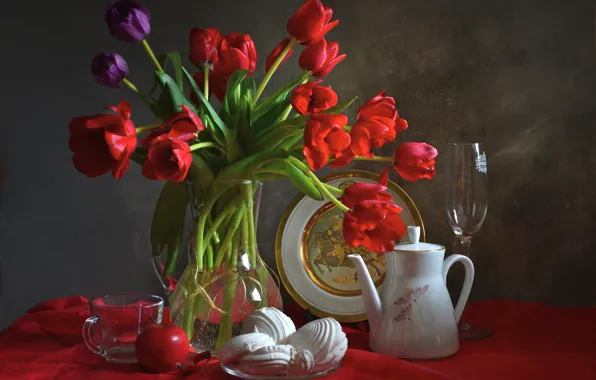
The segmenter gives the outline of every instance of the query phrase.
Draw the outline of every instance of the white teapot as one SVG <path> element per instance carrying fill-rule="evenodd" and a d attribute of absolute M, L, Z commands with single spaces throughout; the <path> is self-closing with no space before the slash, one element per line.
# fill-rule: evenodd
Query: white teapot
<path fill-rule="evenodd" d="M 474 268 L 472 261 L 463 255 L 453 254 L 443 261 L 446 249 L 439 245 L 419 242 L 420 226 L 411 226 L 406 229 L 410 243 L 403 243 L 395 246 L 395 251 L 385 254 L 386 262 L 386 276 L 379 295 L 361 255 L 349 255 L 356 268 L 360 282 L 370 328 L 369 344 L 372 351 L 404 359 L 435 359 L 451 356 L 459 350 L 458 323 L 472 287 Z M 462 290 L 455 311 L 446 286 L 446 279 L 449 268 L 456 262 L 461 262 L 465 268 L 465 278 Z"/>

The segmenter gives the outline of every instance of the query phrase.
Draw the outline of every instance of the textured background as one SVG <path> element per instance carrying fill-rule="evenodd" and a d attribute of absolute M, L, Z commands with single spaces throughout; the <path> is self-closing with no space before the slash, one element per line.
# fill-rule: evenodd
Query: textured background
<path fill-rule="evenodd" d="M 594 171 L 596 157 L 591 146 L 594 138 L 596 64 L 593 2 L 588 0 L 546 1 L 404 0 L 328 0 L 341 24 L 327 38 L 338 41 L 348 57 L 326 81 L 343 97 L 359 95 L 358 106 L 384 88 L 398 99 L 400 114 L 409 120 L 411 128 L 401 137 L 405 140 L 425 140 L 441 149 L 446 142 L 466 140 L 486 142 L 490 187 L 490 206 L 485 225 L 474 241 L 477 271 L 476 298 L 508 298 L 566 304 L 596 304 L 596 287 L 590 278 L 596 270 Z M 0 15 L 2 91 L 2 112 L 0 116 L 0 153 L 6 167 L 0 206 L 0 329 L 34 304 L 48 298 L 79 294 L 93 296 L 109 292 L 160 291 L 149 264 L 148 230 L 160 183 L 144 180 L 136 166 L 121 182 L 106 176 L 92 181 L 74 171 L 68 146 L 68 121 L 75 115 L 95 114 L 106 104 L 116 104 L 124 97 L 131 99 L 134 120 L 140 125 L 152 122 L 142 104 L 125 91 L 120 92 L 95 85 L 89 73 L 90 59 L 101 49 L 122 52 L 134 72 L 131 79 L 146 90 L 151 66 L 140 46 L 113 41 L 103 23 L 104 1 L 65 0 L 58 2 L 8 2 Z M 285 34 L 285 22 L 302 1 L 232 1 L 145 1 L 153 12 L 152 44 L 156 50 L 178 50 L 187 56 L 187 32 L 192 26 L 220 27 L 225 34 L 234 30 L 251 34 L 260 52 L 258 79 L 262 76 L 265 56 Z M 430 241 L 450 245 L 453 239 L 442 209 L 443 181 L 439 159 L 439 171 L 434 181 L 403 185 L 420 207 Z M 258 238 L 262 255 L 273 265 L 274 237 L 282 212 L 296 192 L 286 181 L 266 185 Z M 272 83 L 277 86 L 296 73 L 295 59 L 283 67 Z M 378 170 L 375 166 L 357 164 L 356 168 Z"/>

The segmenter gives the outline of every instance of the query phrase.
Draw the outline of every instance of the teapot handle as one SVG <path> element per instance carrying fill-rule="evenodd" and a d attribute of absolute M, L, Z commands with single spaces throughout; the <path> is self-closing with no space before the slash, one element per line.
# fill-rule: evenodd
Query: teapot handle
<path fill-rule="evenodd" d="M 443 263 L 443 276 L 445 283 L 446 281 L 448 272 L 451 266 L 456 262 L 460 262 L 464 265 L 465 271 L 465 276 L 463 285 L 455 310 L 456 322 L 459 322 L 464 308 L 468 300 L 473 282 L 475 272 L 473 263 L 468 257 L 458 254 L 453 254 L 446 258 Z"/>

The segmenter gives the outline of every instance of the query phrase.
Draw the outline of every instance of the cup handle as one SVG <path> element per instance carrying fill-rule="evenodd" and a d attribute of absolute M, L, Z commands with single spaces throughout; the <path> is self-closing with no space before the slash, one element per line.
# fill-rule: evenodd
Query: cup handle
<path fill-rule="evenodd" d="M 463 310 L 467 302 L 472 286 L 475 272 L 473 263 L 468 257 L 458 254 L 453 254 L 446 258 L 443 264 L 443 278 L 446 283 L 448 271 L 455 262 L 460 262 L 464 265 L 465 271 L 465 276 L 463 285 L 455 310 L 456 322 L 459 323 Z"/>
<path fill-rule="evenodd" d="M 96 344 L 94 340 L 92 335 L 93 335 L 91 330 L 92 326 L 99 322 L 99 317 L 95 316 L 87 318 L 82 328 L 82 333 L 84 341 L 88 348 L 94 353 L 99 355 L 103 355 L 104 349 L 100 346 Z"/>

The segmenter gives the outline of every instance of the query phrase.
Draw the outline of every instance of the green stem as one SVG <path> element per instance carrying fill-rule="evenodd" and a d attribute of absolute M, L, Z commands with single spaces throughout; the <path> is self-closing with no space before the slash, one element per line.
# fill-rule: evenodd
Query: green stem
<path fill-rule="evenodd" d="M 376 156 L 369 158 L 360 156 L 356 156 L 355 158 L 354 156 L 354 160 L 364 161 L 379 162 L 388 162 L 393 163 L 394 159 L 393 157 L 388 157 Z"/>
<path fill-rule="evenodd" d="M 287 174 L 284 170 L 280 169 L 265 169 L 263 170 L 258 170 L 252 173 L 255 175 L 264 174 L 277 174 L 286 176 Z"/>
<path fill-rule="evenodd" d="M 205 248 L 204 247 L 204 234 L 208 211 L 211 207 L 211 204 L 207 210 L 203 206 L 204 212 L 199 212 L 199 220 L 197 225 L 196 242 L 196 263 L 199 270 L 203 270 L 204 266 L 203 267 L 204 252 Z"/>
<path fill-rule="evenodd" d="M 213 234 L 213 243 L 215 244 L 219 244 L 220 242 L 219 235 L 217 231 L 216 230 Z M 208 231 L 210 230 L 214 222 L 211 215 L 209 215 L 207 219 L 207 225 Z"/>
<path fill-rule="evenodd" d="M 304 147 L 304 144 L 300 144 L 300 145 L 293 147 L 287 152 L 290 153 L 297 151 L 303 151 Z"/>
<path fill-rule="evenodd" d="M 136 133 L 139 134 L 140 134 L 149 130 L 155 129 L 156 128 L 160 126 L 160 124 L 152 124 L 148 125 L 139 127 L 136 128 Z"/>
<path fill-rule="evenodd" d="M 225 313 L 222 315 L 219 327 L 218 336 L 215 349 L 218 350 L 221 346 L 223 344 L 232 338 L 232 322 L 233 306 L 237 288 L 238 273 L 234 271 L 230 271 L 225 275 L 224 284 L 224 296 L 222 308 Z"/>
<path fill-rule="evenodd" d="M 249 248 L 248 250 L 249 244 L 249 227 L 248 220 L 246 214 L 246 210 L 242 211 L 244 215 L 242 219 L 241 236 L 242 242 L 241 244 L 243 249 L 245 253 L 250 253 Z M 249 256 L 249 260 L 252 261 L 250 258 Z"/>
<path fill-rule="evenodd" d="M 152 109 L 152 103 L 145 95 L 141 93 L 135 85 L 127 79 L 125 77 L 122 81 L 122 83 L 123 83 L 129 87 L 132 91 L 136 93 L 145 104 L 151 109 Z"/>
<path fill-rule="evenodd" d="M 194 314 L 196 296 L 186 300 L 183 308 L 181 318 L 182 318 L 183 328 L 190 340 L 194 334 L 194 326 L 195 312 Z M 186 286 L 190 294 L 193 293 L 196 285 L 194 281 L 194 277 L 190 270 L 187 279 Z"/>
<path fill-rule="evenodd" d="M 141 42 L 147 53 L 153 62 L 158 71 L 164 72 L 163 68 L 162 67 L 156 57 L 148 43 L 145 39 L 141 41 Z"/>
<path fill-rule="evenodd" d="M 194 315 L 202 322 L 204 321 L 210 308 L 205 297 L 201 295 L 196 295 L 194 302 Z M 213 272 L 200 272 L 199 275 L 199 284 L 202 286 L 207 283 L 210 278 L 213 274 Z M 211 295 L 211 285 L 205 288 L 205 292 L 209 295 Z"/>
<path fill-rule="evenodd" d="M 289 161 L 303 171 L 313 182 L 321 192 L 325 196 L 339 209 L 344 212 L 350 211 L 350 209 L 333 196 L 330 192 L 312 171 L 303 162 L 296 158 L 292 156 L 288 158 Z"/>
<path fill-rule="evenodd" d="M 254 213 L 254 201 L 252 184 L 246 184 L 243 188 L 244 195 L 247 206 L 246 211 L 246 218 L 248 222 L 248 239 L 249 237 L 248 245 L 249 255 L 251 262 L 251 266 L 253 269 L 256 265 L 256 238 L 255 234 Z"/>
<path fill-rule="evenodd" d="M 282 121 L 286 120 L 293 108 L 293 105 L 291 104 L 289 104 L 283 112 L 280 117 L 279 121 Z"/>
<path fill-rule="evenodd" d="M 273 75 L 285 57 L 287 55 L 297 42 L 293 37 L 288 44 L 273 63 L 270 69 L 266 74 L 256 91 L 253 100 L 253 104 L 256 104 L 259 98 Z"/>
<path fill-rule="evenodd" d="M 343 194 L 343 190 L 340 189 L 328 184 L 324 183 L 323 184 L 330 192 L 335 194 L 336 195 L 341 197 Z"/>
<path fill-rule="evenodd" d="M 225 149 L 224 149 L 220 146 L 219 145 L 212 142 L 203 142 L 201 143 L 200 143 L 193 145 L 190 146 L 190 150 L 193 151 L 200 149 L 207 148 L 212 147 L 210 148 L 215 148 L 219 150 L 224 153 L 226 153 Z"/>
<path fill-rule="evenodd" d="M 243 212 L 241 210 L 236 212 L 236 216 L 232 219 L 223 241 L 218 251 L 217 256 L 215 260 L 215 267 L 219 268 L 221 265 L 231 244 L 232 239 L 240 225 L 243 216 Z M 240 207 L 242 208 L 245 206 L 241 205 Z"/>
<path fill-rule="evenodd" d="M 207 101 L 208 99 L 209 101 L 209 68 L 210 67 L 206 66 L 204 68 L 204 95 Z"/>
<path fill-rule="evenodd" d="M 352 128 L 352 127 L 347 125 L 343 127 L 344 130 L 350 132 Z"/>
<path fill-rule="evenodd" d="M 293 104 L 289 104 L 286 108 L 281 115 L 279 120 L 277 121 L 282 121 L 286 120 L 293 108 Z M 310 76 L 306 76 L 301 82 L 300 85 L 307 83 L 310 79 Z"/>
<path fill-rule="evenodd" d="M 241 232 L 237 230 L 234 236 L 233 236 L 231 248 L 231 254 L 229 258 L 227 258 L 229 265 L 230 270 L 234 271 L 237 270 L 237 266 L 239 245 L 240 234 Z"/>
<path fill-rule="evenodd" d="M 207 246 L 206 251 L 207 255 L 206 256 L 207 261 L 206 266 L 207 270 L 211 271 L 212 270 L 214 269 L 214 264 L 213 259 L 214 253 L 212 244 L 208 241 L 206 241 Z"/>
<path fill-rule="evenodd" d="M 215 233 L 217 229 L 228 215 L 238 206 L 238 201 L 231 201 L 218 215 L 211 226 L 208 230 L 203 239 L 205 242 L 209 242 L 209 241 Z"/>

